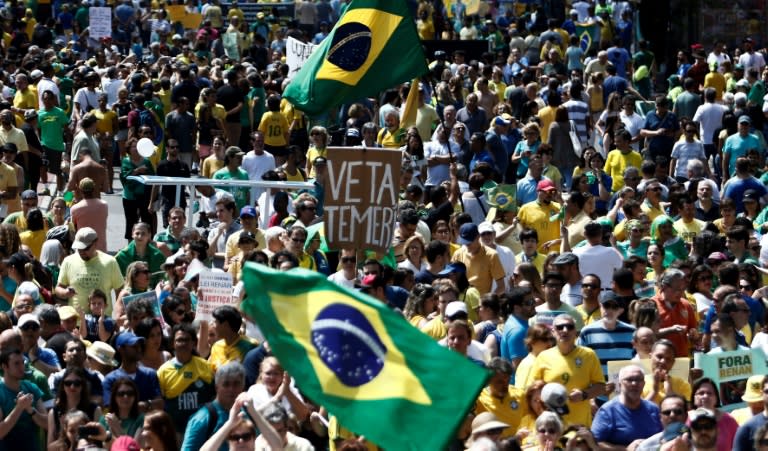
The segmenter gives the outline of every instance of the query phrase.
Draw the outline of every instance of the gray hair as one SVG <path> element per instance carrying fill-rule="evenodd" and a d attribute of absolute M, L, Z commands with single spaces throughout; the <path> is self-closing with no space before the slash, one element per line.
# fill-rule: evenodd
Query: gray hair
<path fill-rule="evenodd" d="M 696 159 L 690 159 L 687 164 L 687 171 L 691 173 L 695 177 L 699 177 L 703 175 L 704 171 L 704 165 L 700 160 Z"/>
<path fill-rule="evenodd" d="M 659 286 L 664 287 L 668 287 L 677 281 L 685 279 L 685 273 L 678 269 L 671 268 L 666 270 L 659 279 Z"/>
<path fill-rule="evenodd" d="M 619 372 L 619 380 L 621 380 L 631 371 L 637 371 L 639 370 L 645 376 L 645 372 L 642 367 L 641 367 L 637 365 L 629 365 L 621 368 Z"/>
<path fill-rule="evenodd" d="M 640 173 L 638 168 L 632 166 L 628 166 L 630 167 L 625 168 L 623 175 L 624 178 L 627 178 L 627 176 L 632 175 L 639 175 Z"/>
<path fill-rule="evenodd" d="M 218 368 L 215 374 L 215 380 L 217 385 L 220 381 L 229 380 L 239 380 L 244 386 L 245 382 L 246 371 L 242 364 L 236 361 L 231 361 Z"/>
<path fill-rule="evenodd" d="M 564 426 L 562 421 L 559 416 L 555 413 L 550 411 L 543 411 L 537 418 L 535 422 L 535 426 L 537 430 L 545 427 L 550 426 L 554 427 L 557 431 L 558 435 L 562 433 Z"/>

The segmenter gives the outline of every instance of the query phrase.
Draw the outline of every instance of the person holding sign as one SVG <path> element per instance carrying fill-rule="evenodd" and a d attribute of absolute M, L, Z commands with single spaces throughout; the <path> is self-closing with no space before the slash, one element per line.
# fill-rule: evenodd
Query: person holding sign
<path fill-rule="evenodd" d="M 690 399 L 692 390 L 690 384 L 686 381 L 676 376 L 670 374 L 675 361 L 675 346 L 669 339 L 660 339 L 654 345 L 651 352 L 651 374 L 645 375 L 645 385 L 643 391 L 643 398 L 654 402 L 658 405 L 664 397 L 673 394 L 680 395 L 686 399 Z"/>

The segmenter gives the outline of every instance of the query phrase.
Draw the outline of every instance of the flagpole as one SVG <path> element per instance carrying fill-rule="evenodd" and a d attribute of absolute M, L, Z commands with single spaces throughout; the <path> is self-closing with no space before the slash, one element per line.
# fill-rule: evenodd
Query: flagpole
<path fill-rule="evenodd" d="M 448 138 L 447 145 L 449 156 L 451 163 L 456 162 L 450 146 L 450 135 L 447 129 L 444 121 L 443 114 L 439 114 L 440 125 L 443 129 L 443 132 L 446 133 Z M 436 103 L 440 101 L 437 97 L 437 92 L 433 77 L 431 75 L 427 77 L 434 96 L 435 96 Z M 459 189 L 458 199 L 462 209 L 462 211 L 465 211 L 461 190 Z M 413 86 L 410 88 L 413 89 Z"/>

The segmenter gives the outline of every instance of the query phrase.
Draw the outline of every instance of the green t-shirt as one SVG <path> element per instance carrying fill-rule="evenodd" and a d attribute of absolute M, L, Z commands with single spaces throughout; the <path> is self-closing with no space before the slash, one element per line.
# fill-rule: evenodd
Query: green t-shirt
<path fill-rule="evenodd" d="M 266 93 L 263 87 L 253 87 L 247 95 L 248 105 L 250 105 L 253 99 L 258 97 L 258 101 L 253 105 L 253 124 L 250 124 L 254 127 L 258 127 L 258 124 L 260 124 L 261 118 L 264 114 Z M 246 108 L 243 108 L 242 111 L 246 111 L 246 116 L 247 120 L 250 120 Z"/>
<path fill-rule="evenodd" d="M 62 152 L 66 149 L 63 139 L 63 133 L 64 129 L 70 121 L 66 113 L 60 107 L 54 107 L 49 110 L 44 109 L 39 111 L 38 116 L 38 121 L 41 132 L 41 144 L 48 148 Z"/>
<path fill-rule="evenodd" d="M 121 170 L 120 177 L 123 187 L 123 199 L 130 200 L 141 200 L 145 193 L 145 186 L 140 182 L 128 179 L 127 177 L 131 175 L 132 171 L 140 166 L 144 166 L 148 168 L 149 172 L 143 175 L 154 175 L 155 172 L 151 162 L 147 159 L 145 157 L 139 165 L 135 164 L 131 161 L 130 156 L 126 155 L 121 162 Z"/>
<path fill-rule="evenodd" d="M 236 203 L 238 211 L 245 206 L 248 205 L 248 200 L 249 188 L 245 187 L 239 187 L 223 186 L 221 187 L 217 187 L 232 194 Z M 242 169 L 238 168 L 237 172 L 233 173 L 226 167 L 224 167 L 213 174 L 213 180 L 249 180 L 247 172 Z"/>

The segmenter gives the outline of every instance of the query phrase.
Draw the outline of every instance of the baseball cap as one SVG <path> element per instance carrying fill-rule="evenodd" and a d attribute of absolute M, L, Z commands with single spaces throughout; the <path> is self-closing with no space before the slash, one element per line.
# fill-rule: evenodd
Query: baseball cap
<path fill-rule="evenodd" d="M 708 409 L 699 407 L 695 410 L 689 414 L 690 422 L 692 426 L 700 422 L 709 422 L 716 423 L 716 418 L 714 412 Z"/>
<path fill-rule="evenodd" d="M 542 388 L 541 395 L 541 400 L 548 409 L 560 415 L 565 415 L 569 413 L 569 409 L 567 405 L 568 395 L 566 389 L 562 384 L 556 383 L 548 383 Z"/>
<path fill-rule="evenodd" d="M 494 125 L 499 125 L 501 126 L 510 125 L 510 121 L 505 119 L 501 116 L 496 116 L 494 119 Z"/>
<path fill-rule="evenodd" d="M 557 256 L 553 262 L 553 265 L 557 266 L 561 265 L 578 264 L 579 260 L 578 256 L 570 252 L 566 252 L 561 254 Z"/>
<path fill-rule="evenodd" d="M 42 71 L 38 69 L 33 69 L 35 70 L 31 71 L 30 76 L 33 80 L 34 79 L 40 78 L 44 75 Z"/>
<path fill-rule="evenodd" d="M 454 301 L 447 304 L 445 310 L 445 318 L 450 319 L 454 319 L 453 317 L 458 314 L 463 313 L 464 315 L 468 315 L 468 311 L 465 303 L 461 301 Z"/>
<path fill-rule="evenodd" d="M 240 211 L 240 217 L 251 217 L 255 218 L 258 217 L 258 211 L 255 207 L 251 206 L 244 206 Z"/>
<path fill-rule="evenodd" d="M 720 252 L 712 252 L 707 258 L 709 260 L 726 261 L 729 259 L 728 258 L 724 253 Z"/>
<path fill-rule="evenodd" d="M 437 274 L 444 277 L 449 275 L 452 273 L 466 273 L 466 267 L 463 263 L 459 262 L 453 262 L 446 265 L 444 269 Z"/>
<path fill-rule="evenodd" d="M 327 160 L 325 157 L 319 156 L 313 160 L 313 166 L 323 165 L 327 165 Z"/>
<path fill-rule="evenodd" d="M 495 232 L 495 230 L 490 222 L 486 221 L 482 221 L 478 226 L 478 230 L 479 234 L 481 234 L 491 232 Z"/>
<path fill-rule="evenodd" d="M 745 402 L 750 403 L 763 401 L 763 395 L 762 391 L 763 381 L 765 377 L 764 375 L 753 375 L 748 378 L 746 385 L 745 391 L 741 398 Z"/>
<path fill-rule="evenodd" d="M 36 191 L 29 189 L 24 191 L 21 194 L 21 199 L 24 200 L 37 199 L 38 195 Z"/>
<path fill-rule="evenodd" d="M 240 232 L 238 239 L 238 244 L 253 243 L 257 242 L 256 241 L 256 237 L 252 232 L 245 230 Z"/>
<path fill-rule="evenodd" d="M 82 250 L 86 249 L 92 245 L 98 238 L 98 234 L 93 228 L 87 227 L 83 227 L 77 231 L 74 241 L 72 245 L 72 249 L 77 250 Z"/>
<path fill-rule="evenodd" d="M 750 88 L 750 82 L 745 79 L 741 79 L 736 83 L 736 87 Z M 742 117 L 744 117 L 743 115 Z"/>
<path fill-rule="evenodd" d="M 134 438 L 125 435 L 117 438 L 113 443 L 111 447 L 111 451 L 140 451 L 140 447 Z"/>
<path fill-rule="evenodd" d="M 356 287 L 362 289 L 367 289 L 379 287 L 385 287 L 386 285 L 385 279 L 381 276 L 377 274 L 369 274 L 364 276 L 358 284 L 356 284 Z"/>
<path fill-rule="evenodd" d="M 476 240 L 479 235 L 478 226 L 472 223 L 466 223 L 461 226 L 458 239 L 458 244 L 466 245 L 470 244 Z"/>
<path fill-rule="evenodd" d="M 39 327 L 40 323 L 40 322 L 36 314 L 32 313 L 27 313 L 22 315 L 19 319 L 17 323 L 17 327 L 20 329 L 24 327 L 26 324 L 33 323 L 38 325 Z"/>
<path fill-rule="evenodd" d="M 38 115 L 36 111 L 34 110 L 29 110 L 25 112 L 24 117 L 25 120 L 30 120 L 38 117 Z"/>
<path fill-rule="evenodd" d="M 351 137 L 360 138 L 360 133 L 358 129 L 356 128 L 348 128 L 345 135 L 347 137 Z"/>
<path fill-rule="evenodd" d="M 605 291 L 600 294 L 599 299 L 600 304 L 603 305 L 610 303 L 616 304 L 620 306 L 618 302 L 617 295 L 612 291 Z"/>
<path fill-rule="evenodd" d="M 118 349 L 123 346 L 131 346 L 135 345 L 144 341 L 144 338 L 136 336 L 133 332 L 125 332 L 118 335 L 115 344 Z"/>
<path fill-rule="evenodd" d="M 551 180 L 547 179 L 543 179 L 537 183 L 537 191 L 549 191 L 556 190 L 556 186 L 555 185 Z"/>
<path fill-rule="evenodd" d="M 759 201 L 759 197 L 760 197 L 757 191 L 753 189 L 748 189 L 744 191 L 743 196 L 743 201 Z"/>

